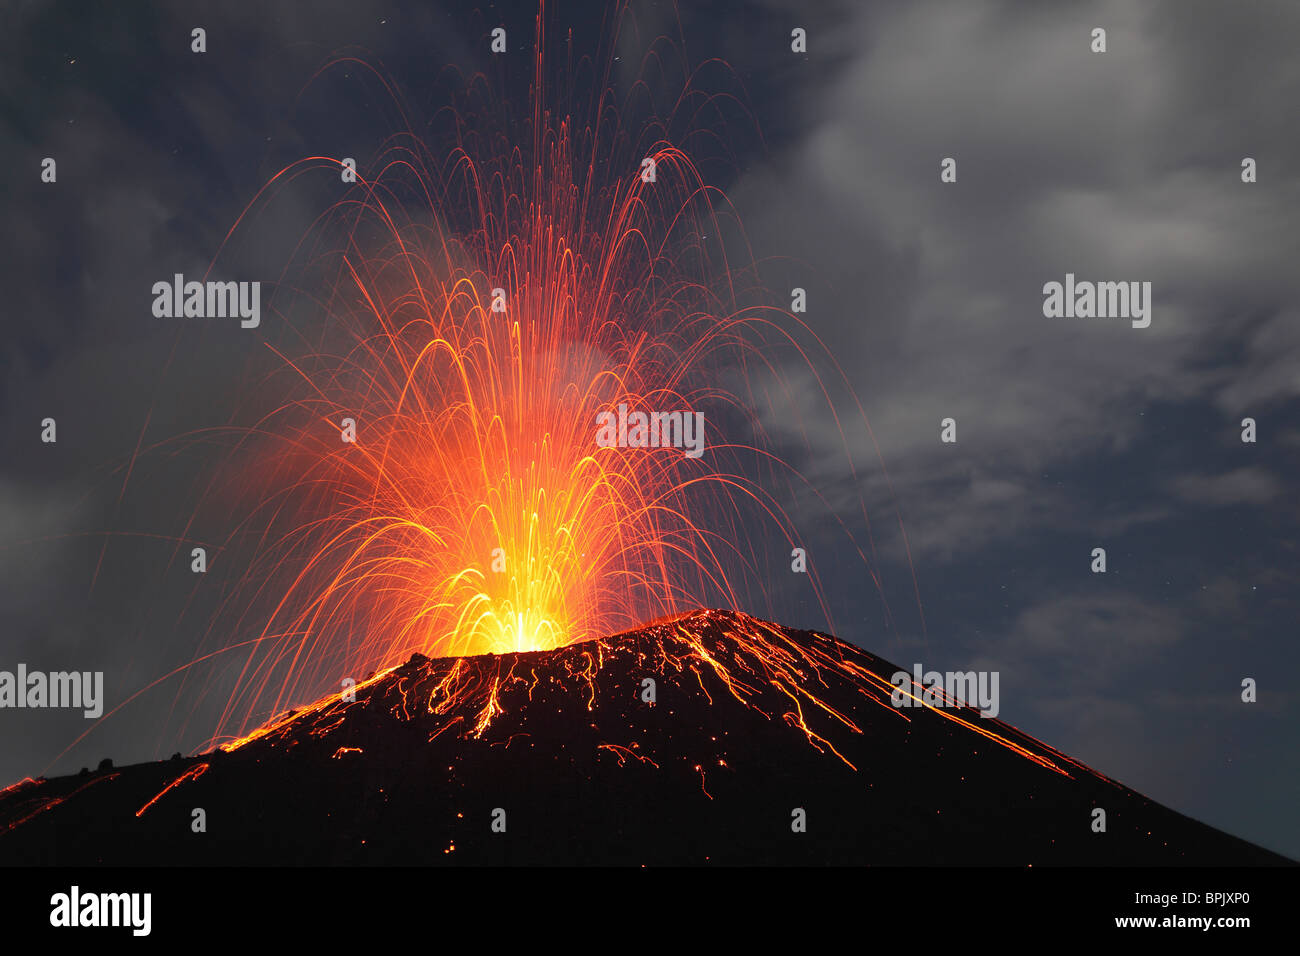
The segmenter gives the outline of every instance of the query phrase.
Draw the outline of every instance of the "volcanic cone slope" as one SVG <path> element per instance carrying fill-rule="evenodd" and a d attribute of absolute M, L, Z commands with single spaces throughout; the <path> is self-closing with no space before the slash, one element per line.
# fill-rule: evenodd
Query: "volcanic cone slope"
<path fill-rule="evenodd" d="M 728 612 L 699 611 L 604 639 L 544 652 L 431 660 L 418 656 L 343 693 L 284 714 L 248 736 L 200 756 L 17 784 L 0 794 L 0 862 L 59 864 L 804 864 L 1203 865 L 1287 863 L 1280 857 L 1171 811 L 1003 723 L 959 706 L 892 706 L 894 665 L 836 639 Z M 1106 810 L 1106 832 L 1093 832 L 1094 808 Z"/>

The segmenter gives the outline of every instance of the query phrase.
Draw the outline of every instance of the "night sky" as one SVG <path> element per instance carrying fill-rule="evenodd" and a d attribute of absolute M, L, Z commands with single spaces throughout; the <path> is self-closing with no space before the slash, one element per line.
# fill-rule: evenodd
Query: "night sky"
<path fill-rule="evenodd" d="M 1296 269 L 1300 140 L 1291 121 L 1300 92 L 1300 8 L 1291 3 L 825 3 L 636 3 L 613 52 L 615 90 L 628 93 L 661 34 L 696 68 L 693 87 L 724 95 L 702 121 L 701 170 L 728 198 L 773 296 L 807 289 L 807 321 L 852 386 L 824 374 L 839 410 L 860 399 L 871 428 L 847 428 L 854 473 L 809 368 L 775 353 L 794 397 L 756 409 L 765 428 L 820 495 L 796 494 L 786 505 L 825 592 L 830 621 L 777 540 L 764 560 L 773 575 L 746 608 L 791 626 L 826 629 L 902 666 L 1001 673 L 1000 718 L 1173 809 L 1290 856 L 1300 856 L 1300 737 L 1296 507 L 1288 493 L 1300 456 L 1300 273 Z M 222 249 L 238 216 L 275 172 L 307 155 L 373 157 L 402 121 L 368 70 L 324 65 L 351 53 L 393 81 L 426 133 L 460 77 L 481 73 L 513 108 L 526 113 L 537 7 L 527 3 L 190 3 L 102 5 L 21 2 L 8 15 L 0 50 L 5 355 L 0 404 L 0 669 L 104 671 L 106 711 L 140 695 L 65 752 L 92 723 L 71 710 L 0 710 L 0 783 L 192 750 L 210 735 L 221 685 L 163 677 L 205 652 L 201 622 L 223 585 L 199 597 L 177 541 L 220 539 L 221 528 L 191 521 L 194 492 L 222 449 L 196 431 L 248 414 L 248 386 L 272 366 L 265 345 L 286 334 L 264 303 L 261 327 L 154 318 L 151 286 L 178 273 L 200 276 L 219 254 L 226 277 L 275 283 L 320 212 L 339 195 L 337 174 L 295 179 Z M 1150 281 L 1153 321 L 1044 317 L 1043 285 L 1070 274 L 1089 281 Z M 602 4 L 570 2 L 546 11 L 547 57 L 595 56 L 613 21 Z M 879 590 L 839 522 L 865 542 L 860 501 L 868 507 Z M 671 64 L 653 75 L 656 96 L 683 82 Z M 509 52 L 491 55 L 488 33 L 506 26 Z M 207 53 L 190 52 L 193 27 L 206 29 Z M 807 30 L 807 53 L 791 52 L 792 28 Z M 57 159 L 57 182 L 41 182 L 42 158 Z M 58 442 L 41 442 L 43 418 L 57 419 Z M 957 159 L 957 182 L 940 181 L 943 158 Z M 940 441 L 942 419 L 956 420 L 957 442 Z M 1242 679 L 1257 681 L 1258 702 L 1242 702 Z M 1107 573 L 1091 572 L 1095 547 L 1106 548 Z M 1091 51 L 1093 28 L 1107 30 L 1106 52 Z M 1258 181 L 1242 182 L 1243 158 L 1256 160 Z M 574 90 L 555 105 L 586 103 L 590 90 Z M 1242 442 L 1244 417 L 1257 422 L 1257 442 Z"/>

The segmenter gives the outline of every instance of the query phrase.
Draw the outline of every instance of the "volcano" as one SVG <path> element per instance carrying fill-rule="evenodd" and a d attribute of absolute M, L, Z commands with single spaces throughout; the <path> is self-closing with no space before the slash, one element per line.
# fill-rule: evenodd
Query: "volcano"
<path fill-rule="evenodd" d="M 0 859 L 11 864 L 92 865 L 374 864 L 861 865 L 1260 865 L 1290 861 L 1165 808 L 998 720 L 961 705 L 894 707 L 890 678 L 901 668 L 834 638 L 721 611 L 698 611 L 604 639 L 549 651 L 429 660 L 419 655 L 344 692 L 281 715 L 248 736 L 203 755 L 19 783 L 0 793 Z M 1095 809 L 1105 810 L 1105 832 L 1094 831 Z"/>

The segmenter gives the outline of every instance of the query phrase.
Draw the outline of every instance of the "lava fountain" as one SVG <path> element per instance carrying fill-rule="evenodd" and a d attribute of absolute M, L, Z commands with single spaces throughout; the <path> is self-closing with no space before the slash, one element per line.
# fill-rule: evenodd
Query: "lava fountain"
<path fill-rule="evenodd" d="M 737 580 L 762 581 L 754 535 L 796 542 L 777 490 L 800 479 L 767 445 L 753 393 L 756 372 L 768 395 L 781 388 L 776 346 L 802 356 L 812 334 L 797 317 L 765 300 L 751 261 L 742 269 L 728 258 L 743 236 L 723 198 L 672 135 L 690 140 L 713 98 L 685 89 L 669 113 L 627 126 L 623 117 L 645 107 L 616 97 L 607 73 L 584 111 L 545 108 L 543 17 L 539 15 L 529 118 L 516 121 L 477 79 L 465 85 L 463 101 L 442 111 L 446 135 L 392 135 L 299 245 L 313 279 L 279 283 L 274 312 L 296 332 L 289 346 L 270 343 L 279 365 L 256 392 L 274 397 L 236 435 L 205 500 L 231 517 L 225 551 L 249 555 L 208 634 L 232 645 L 233 686 L 220 720 L 225 740 L 349 676 L 391 668 L 418 652 L 430 658 L 554 649 L 704 606 L 742 609 Z M 239 219 L 233 235 L 267 195 L 302 175 L 351 177 L 340 158 L 315 156 L 280 170 Z M 331 65 L 381 76 L 365 62 L 345 57 Z M 699 445 L 682 447 L 692 423 Z"/>

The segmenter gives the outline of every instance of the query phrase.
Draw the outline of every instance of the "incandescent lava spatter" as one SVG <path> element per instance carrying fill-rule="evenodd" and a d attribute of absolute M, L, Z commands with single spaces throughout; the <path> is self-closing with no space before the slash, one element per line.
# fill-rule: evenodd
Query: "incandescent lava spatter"
<path fill-rule="evenodd" d="M 785 628 L 734 612 L 697 611 L 614 636 L 548 651 L 430 660 L 419 655 L 342 693 L 282 715 L 248 736 L 200 756 L 17 784 L 0 794 L 0 858 L 13 864 L 498 864 L 1209 865 L 1286 863 L 1285 859 L 1169 810 L 1004 723 L 963 707 L 892 707 L 894 665 L 830 636 Z M 1098 805 L 1107 811 L 1107 832 L 1093 833 L 1090 814 Z M 207 832 L 192 832 L 193 809 L 203 808 Z"/>

